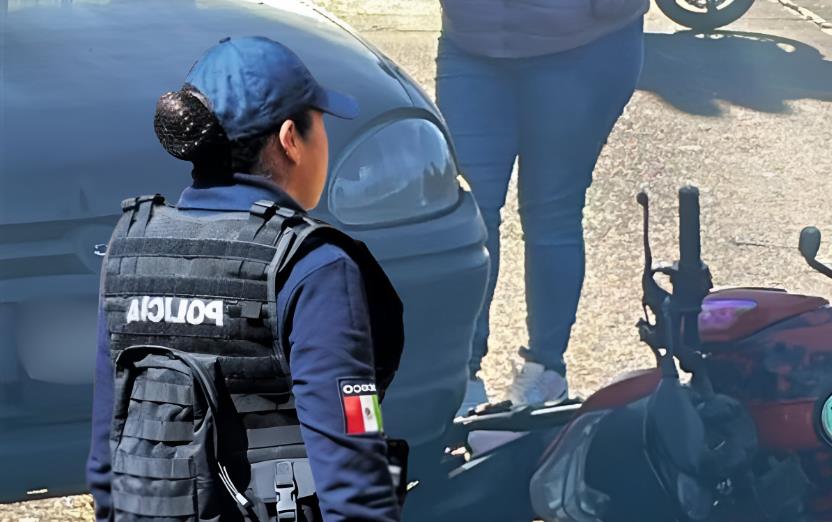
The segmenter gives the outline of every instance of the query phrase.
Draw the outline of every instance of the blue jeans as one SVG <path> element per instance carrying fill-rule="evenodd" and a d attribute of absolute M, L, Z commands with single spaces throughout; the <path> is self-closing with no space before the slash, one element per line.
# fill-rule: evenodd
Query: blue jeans
<path fill-rule="evenodd" d="M 437 102 L 449 125 L 463 175 L 469 182 L 488 230 L 487 246 L 492 262 L 486 297 L 476 325 L 470 369 L 476 373 L 487 350 L 489 330 L 489 310 L 499 270 L 499 244 L 500 212 L 504 204 L 515 157 L 519 157 L 518 192 L 519 210 L 525 245 L 525 276 L 529 348 L 520 352 L 525 358 L 565 374 L 564 353 L 568 343 L 583 282 L 585 260 L 582 222 L 585 197 L 599 153 L 614 125 L 633 93 L 643 64 L 643 28 L 642 19 L 583 47 L 555 54 L 519 59 L 497 59 L 467 54 L 444 37 L 440 37 L 437 65 Z"/>

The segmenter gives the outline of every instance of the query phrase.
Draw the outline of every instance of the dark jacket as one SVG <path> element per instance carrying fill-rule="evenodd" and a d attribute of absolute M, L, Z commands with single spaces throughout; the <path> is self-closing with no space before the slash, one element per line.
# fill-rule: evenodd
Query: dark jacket
<path fill-rule="evenodd" d="M 371 331 L 368 303 L 363 281 L 358 265 L 337 246 L 325 244 L 314 249 L 294 265 L 285 283 L 277 294 L 277 315 L 292 318 L 285 327 L 289 341 L 289 356 L 296 406 L 324 518 L 327 522 L 346 521 L 399 521 L 400 514 L 387 464 L 385 442 L 379 434 L 347 435 L 341 398 L 336 381 L 344 377 L 374 379 L 373 340 L 383 338 L 384 332 Z M 105 322 L 100 311 L 91 450 L 87 468 L 87 477 L 96 505 L 97 520 L 106 520 L 110 515 L 110 450 L 109 441 L 113 402 L 113 370 Z M 289 196 L 275 185 L 260 177 L 237 174 L 234 185 L 184 189 L 177 205 L 179 209 L 198 216 L 224 211 L 247 211 L 256 200 L 271 200 L 296 210 L 302 210 Z"/>

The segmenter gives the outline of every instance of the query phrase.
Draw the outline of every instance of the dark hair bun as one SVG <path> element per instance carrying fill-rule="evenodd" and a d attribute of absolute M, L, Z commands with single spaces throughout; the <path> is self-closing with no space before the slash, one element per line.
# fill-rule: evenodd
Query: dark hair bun
<path fill-rule="evenodd" d="M 179 159 L 196 162 L 220 155 L 229 148 L 229 140 L 213 113 L 194 93 L 187 89 L 176 92 L 169 92 L 161 96 L 157 103 L 154 119 L 154 130 L 160 142 L 167 152 Z"/>

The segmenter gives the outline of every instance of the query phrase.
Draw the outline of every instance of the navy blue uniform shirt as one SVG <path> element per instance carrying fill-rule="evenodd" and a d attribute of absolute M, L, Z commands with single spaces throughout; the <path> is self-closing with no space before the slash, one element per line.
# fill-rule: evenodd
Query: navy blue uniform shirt
<path fill-rule="evenodd" d="M 336 381 L 346 377 L 374 380 L 373 346 L 367 300 L 362 277 L 357 264 L 336 246 L 325 244 L 315 249 L 298 261 L 277 296 L 278 317 L 293 317 L 285 327 L 288 334 L 290 365 L 297 411 L 303 438 L 306 445 L 323 515 L 325 522 L 367 521 L 382 522 L 401 520 L 386 459 L 386 444 L 380 434 L 346 435 L 342 401 Z M 97 355 L 92 420 L 92 445 L 87 467 L 87 478 L 96 506 L 96 520 L 106 520 L 111 516 L 110 481 L 110 430 L 112 417 L 114 375 L 105 316 L 99 309 Z M 203 188 L 188 187 L 183 192 L 177 205 L 179 209 L 193 215 L 232 211 L 247 211 L 256 200 L 271 200 L 300 211 L 297 203 L 278 187 L 262 177 L 237 174 L 234 185 Z"/>

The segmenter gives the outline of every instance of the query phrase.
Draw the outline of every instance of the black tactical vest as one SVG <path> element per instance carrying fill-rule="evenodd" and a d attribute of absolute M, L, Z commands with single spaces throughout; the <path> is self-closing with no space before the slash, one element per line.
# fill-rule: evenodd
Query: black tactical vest
<path fill-rule="evenodd" d="M 117 520 L 249 520 L 314 520 L 314 489 L 292 397 L 286 337 L 276 313 L 276 295 L 297 259 L 324 242 L 335 243 L 356 261 L 365 280 L 372 323 L 383 321 L 391 338 L 375 345 L 376 382 L 381 394 L 397 370 L 403 341 L 401 301 L 384 273 L 364 245 L 320 221 L 268 201 L 255 202 L 249 213 L 231 212 L 193 218 L 169 206 L 157 194 L 123 201 L 124 214 L 113 232 L 106 259 L 103 298 L 116 374 L 114 418 L 111 445 L 113 461 L 113 502 Z"/>

